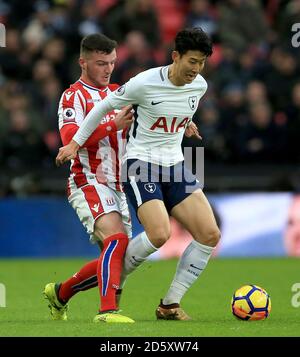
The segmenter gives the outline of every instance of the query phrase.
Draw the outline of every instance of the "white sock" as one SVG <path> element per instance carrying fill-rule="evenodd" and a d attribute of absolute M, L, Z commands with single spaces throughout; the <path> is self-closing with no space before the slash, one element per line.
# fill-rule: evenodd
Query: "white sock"
<path fill-rule="evenodd" d="M 183 253 L 178 263 L 175 276 L 167 293 L 163 300 L 163 304 L 167 305 L 175 303 L 179 304 L 183 296 L 193 283 L 194 283 L 205 268 L 214 248 L 206 245 L 201 244 L 194 240 L 188 245 L 188 246 Z"/>
<path fill-rule="evenodd" d="M 120 286 L 121 290 L 124 286 L 127 276 L 145 261 L 149 255 L 158 250 L 150 241 L 147 236 L 145 232 L 142 233 L 129 241 L 124 259 L 122 274 L 121 275 Z"/>

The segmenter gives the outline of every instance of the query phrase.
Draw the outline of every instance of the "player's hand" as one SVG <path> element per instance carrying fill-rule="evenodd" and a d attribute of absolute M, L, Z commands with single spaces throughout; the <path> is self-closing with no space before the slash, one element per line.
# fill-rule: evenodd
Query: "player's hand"
<path fill-rule="evenodd" d="M 195 123 L 193 122 L 191 122 L 189 126 L 185 129 L 185 133 L 184 133 L 186 137 L 192 137 L 194 136 L 200 140 L 202 140 L 202 136 L 200 135 L 197 127 Z"/>
<path fill-rule="evenodd" d="M 123 107 L 122 109 L 116 116 L 114 120 L 117 128 L 117 130 L 119 130 L 130 127 L 133 121 L 133 115 L 132 106 L 130 105 Z"/>
<path fill-rule="evenodd" d="M 71 142 L 67 145 L 59 149 L 59 152 L 56 158 L 56 164 L 58 167 L 70 160 L 75 158 L 80 147 L 75 141 L 71 140 Z"/>

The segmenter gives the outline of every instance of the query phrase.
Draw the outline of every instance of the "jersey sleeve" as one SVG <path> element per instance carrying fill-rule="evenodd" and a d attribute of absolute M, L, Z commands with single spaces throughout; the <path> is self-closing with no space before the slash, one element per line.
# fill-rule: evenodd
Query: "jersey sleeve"
<path fill-rule="evenodd" d="M 62 95 L 59 104 L 58 112 L 59 128 L 61 130 L 63 126 L 70 124 L 80 126 L 84 119 L 85 106 L 85 102 L 83 97 L 79 93 L 72 89 L 67 89 Z"/>
<path fill-rule="evenodd" d="M 67 145 L 72 139 L 86 119 L 85 118 L 85 110 L 86 102 L 83 96 L 77 91 L 69 89 L 63 93 L 59 105 L 58 113 L 60 134 L 63 145 Z M 98 141 L 109 135 L 112 131 L 117 131 L 116 125 L 112 121 L 99 125 L 96 129 L 96 135 L 95 135 L 85 142 L 84 148 L 85 147 L 93 146 L 98 144 Z"/>
<path fill-rule="evenodd" d="M 132 104 L 137 104 L 142 93 L 142 88 L 141 81 L 137 80 L 138 75 L 127 82 L 127 83 L 108 95 L 104 100 L 97 104 L 93 108 L 86 117 L 80 128 L 76 133 L 72 139 L 82 147 L 87 140 L 96 129 L 101 119 L 110 111 L 114 109 L 120 109 L 127 105 Z M 106 130 L 111 132 L 118 130 L 112 120 L 107 126 Z"/>
<path fill-rule="evenodd" d="M 98 145 L 99 140 L 100 140 L 109 135 L 111 131 L 117 131 L 116 125 L 112 121 L 100 125 L 96 128 L 95 133 L 95 135 L 89 137 L 89 138 L 85 143 L 83 146 L 88 148 L 93 146 Z M 75 135 L 79 128 L 80 127 L 75 124 L 71 124 L 73 125 L 66 125 L 61 128 L 60 133 L 61 138 L 63 145 L 67 145 L 72 140 L 74 135 Z M 110 128 L 112 129 L 107 129 Z"/>
<path fill-rule="evenodd" d="M 60 134 L 63 145 L 68 144 L 78 129 L 84 118 L 84 102 L 77 92 L 69 87 L 62 95 L 59 103 L 58 114 L 58 122 Z"/>
<path fill-rule="evenodd" d="M 130 104 L 134 105 L 139 103 L 139 100 L 142 95 L 144 87 L 140 74 L 131 79 L 126 83 L 108 95 L 107 99 L 113 108 L 117 108 L 115 109 L 120 109 L 125 106 Z"/>

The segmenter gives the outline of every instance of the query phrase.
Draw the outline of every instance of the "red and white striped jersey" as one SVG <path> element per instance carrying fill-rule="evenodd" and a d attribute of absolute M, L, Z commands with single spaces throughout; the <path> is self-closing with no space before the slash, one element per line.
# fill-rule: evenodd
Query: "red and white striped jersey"
<path fill-rule="evenodd" d="M 71 161 L 70 169 L 71 173 L 68 182 L 68 194 L 78 188 L 89 184 L 102 183 L 118 191 L 122 191 L 122 187 L 120 183 L 121 160 L 125 149 L 126 139 L 126 129 L 117 131 L 113 119 L 115 118 L 116 110 L 109 113 L 101 120 L 99 125 L 87 142 L 79 150 L 76 158 Z M 102 88 L 97 88 L 87 84 L 81 78 L 79 80 L 66 89 L 62 95 L 59 103 L 58 116 L 60 134 L 64 145 L 68 144 L 75 134 L 91 109 L 109 93 L 120 87 L 114 83 Z"/>

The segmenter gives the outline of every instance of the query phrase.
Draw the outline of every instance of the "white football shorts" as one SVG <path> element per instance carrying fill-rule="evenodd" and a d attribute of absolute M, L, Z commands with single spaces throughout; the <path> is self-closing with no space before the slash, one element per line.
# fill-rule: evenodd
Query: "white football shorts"
<path fill-rule="evenodd" d="M 115 211 L 120 213 L 127 234 L 130 239 L 132 236 L 132 229 L 130 215 L 125 194 L 124 192 L 117 191 L 103 184 L 98 183 L 93 185 L 86 185 L 73 191 L 68 198 L 70 204 L 76 212 L 80 220 L 86 229 L 88 234 L 90 235 L 90 241 L 95 244 L 98 239 L 93 235 L 95 221 L 102 215 Z"/>

